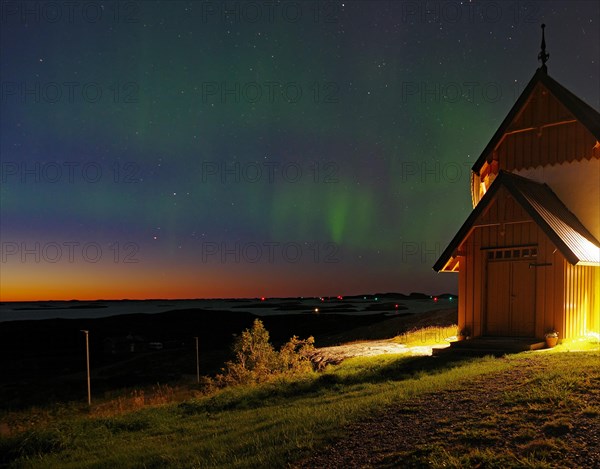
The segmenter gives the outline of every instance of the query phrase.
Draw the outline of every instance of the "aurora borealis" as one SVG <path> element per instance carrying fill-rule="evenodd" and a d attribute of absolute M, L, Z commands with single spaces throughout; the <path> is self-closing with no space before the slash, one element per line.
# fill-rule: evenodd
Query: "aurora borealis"
<path fill-rule="evenodd" d="M 241 297 L 342 295 L 380 291 L 456 292 L 457 276 L 434 273 L 430 267 L 470 211 L 469 170 L 537 68 L 541 23 L 545 23 L 549 74 L 595 108 L 600 107 L 600 3 L 588 1 L 471 1 L 314 1 L 290 2 L 142 1 L 22 2 L 2 0 L 0 43 L 1 108 L 0 139 L 0 225 L 1 251 L 0 300 Z"/>

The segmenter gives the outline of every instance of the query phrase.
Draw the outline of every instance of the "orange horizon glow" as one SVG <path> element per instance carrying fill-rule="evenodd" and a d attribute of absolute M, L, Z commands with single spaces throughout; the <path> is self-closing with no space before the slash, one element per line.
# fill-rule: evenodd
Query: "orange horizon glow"
<path fill-rule="evenodd" d="M 4 269 L 0 285 L 0 302 L 68 301 L 127 300 L 144 300 L 161 299 L 168 300 L 191 299 L 259 298 L 313 297 L 364 294 L 370 291 L 397 291 L 398 287 L 393 280 L 377 289 L 370 288 L 349 271 L 346 278 L 333 274 L 325 269 L 318 275 L 284 275 L 279 272 L 257 272 L 250 269 L 241 268 L 233 274 L 224 268 L 216 267 L 207 271 L 193 268 L 182 268 L 172 271 L 137 266 L 133 268 L 117 270 L 107 268 L 94 271 L 76 271 L 54 265 L 50 268 L 26 269 L 15 266 L 11 269 Z M 344 285 L 343 292 L 338 286 Z"/>
<path fill-rule="evenodd" d="M 26 288 L 0 286 L 0 302 L 89 301 L 150 300 L 197 300 L 253 298 L 257 299 L 282 298 L 315 298 L 324 297 L 333 298 L 356 295 L 369 294 L 374 294 L 378 292 L 403 292 L 399 289 L 387 288 L 356 288 L 340 290 L 317 283 L 303 285 L 296 288 L 281 285 L 261 286 L 261 282 L 242 285 L 216 281 L 210 285 L 205 284 L 201 287 L 190 283 L 175 285 L 168 283 L 145 283 L 141 279 L 140 284 L 134 285 L 130 283 L 118 286 L 113 282 L 85 286 L 80 284 L 75 287 L 66 285 L 48 284 L 38 284 L 34 287 Z"/>
<path fill-rule="evenodd" d="M 401 279 L 397 273 L 389 272 L 365 280 L 366 271 L 349 269 L 341 264 L 320 264 L 317 269 L 308 270 L 300 264 L 296 270 L 290 270 L 288 265 L 228 264 L 200 264 L 194 263 L 173 265 L 159 260 L 148 262 L 116 265 L 110 262 L 78 265 L 70 263 L 25 263 L 16 261 L 2 264 L 2 274 L 0 278 L 0 301 L 5 302 L 122 300 L 260 298 L 331 297 L 386 292 L 421 292 L 438 295 L 456 289 L 452 287 L 428 293 L 433 287 L 431 279 L 435 274 L 414 275 L 409 279 Z M 436 281 L 445 279 L 436 276 Z"/>

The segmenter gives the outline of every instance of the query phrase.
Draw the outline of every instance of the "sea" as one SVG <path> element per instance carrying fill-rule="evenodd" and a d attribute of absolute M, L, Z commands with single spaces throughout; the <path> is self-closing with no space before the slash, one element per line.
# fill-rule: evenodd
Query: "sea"
<path fill-rule="evenodd" d="M 400 314 L 425 312 L 440 309 L 456 307 L 456 298 L 436 298 L 404 299 L 370 296 L 347 298 L 283 298 L 229 299 L 133 300 L 61 301 L 25 302 L 0 302 L 0 322 L 62 318 L 66 319 L 89 318 L 97 318 L 130 314 L 152 314 L 178 310 L 197 309 L 212 311 L 246 311 L 260 316 L 317 312 L 321 314 L 330 314 L 334 313 L 355 315 L 376 314 L 384 314 L 392 316 Z"/>

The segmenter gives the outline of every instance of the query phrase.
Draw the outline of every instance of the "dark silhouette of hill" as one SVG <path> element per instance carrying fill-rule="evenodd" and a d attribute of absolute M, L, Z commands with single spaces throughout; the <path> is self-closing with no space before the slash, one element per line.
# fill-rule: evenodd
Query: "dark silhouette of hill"
<path fill-rule="evenodd" d="M 230 356 L 230 350 L 235 335 L 250 327 L 258 316 L 248 312 L 188 309 L 151 314 L 131 314 L 89 319 L 54 319 L 4 322 L 0 324 L 0 373 L 3 378 L 0 384 L 0 408 L 13 408 L 73 399 L 81 399 L 85 374 L 85 338 L 81 330 L 89 330 L 93 390 L 95 394 L 130 386 L 139 386 L 176 381 L 183 376 L 195 374 L 195 337 L 199 338 L 200 365 L 202 374 L 215 374 Z M 354 315 L 337 314 L 334 308 L 331 313 L 315 314 L 305 309 L 305 314 L 285 314 L 260 317 L 271 336 L 272 343 L 278 347 L 294 335 L 304 338 L 314 335 L 317 345 L 329 345 L 331 336 L 389 319 L 384 314 Z"/>

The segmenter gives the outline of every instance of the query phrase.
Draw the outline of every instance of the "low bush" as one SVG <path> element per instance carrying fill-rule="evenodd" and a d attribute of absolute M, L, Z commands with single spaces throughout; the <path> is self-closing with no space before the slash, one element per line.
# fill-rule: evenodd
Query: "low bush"
<path fill-rule="evenodd" d="M 215 379 L 216 384 L 221 387 L 232 385 L 258 383 L 265 382 L 282 375 L 296 375 L 312 371 L 313 367 L 310 358 L 314 350 L 314 338 L 302 339 L 294 336 L 277 351 L 273 347 L 269 341 L 269 334 L 261 320 L 256 319 L 251 329 L 247 329 L 238 337 L 233 346 L 234 359 L 225 363 L 222 374 L 218 374 Z"/>

